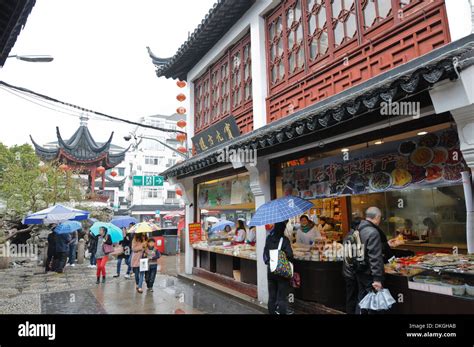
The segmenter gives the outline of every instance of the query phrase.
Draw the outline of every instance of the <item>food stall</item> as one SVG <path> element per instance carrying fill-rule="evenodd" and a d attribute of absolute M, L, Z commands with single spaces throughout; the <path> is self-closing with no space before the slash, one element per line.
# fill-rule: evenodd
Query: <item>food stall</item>
<path fill-rule="evenodd" d="M 256 251 L 255 242 L 237 243 L 233 242 L 235 226 L 230 234 L 224 231 L 214 233 L 210 232 L 212 225 L 220 221 L 229 221 L 237 224 L 238 219 L 243 220 L 248 232 L 247 225 L 255 211 L 254 197 L 251 192 L 248 172 L 216 179 L 206 180 L 197 184 L 197 204 L 196 209 L 202 232 L 200 239 L 192 243 L 192 247 L 196 250 L 194 262 L 194 272 L 211 280 L 227 285 L 256 297 L 257 274 Z"/>
<path fill-rule="evenodd" d="M 373 144 L 366 143 L 328 150 L 321 148 L 290 160 L 275 159 L 272 163 L 275 174 L 272 194 L 276 198 L 289 195 L 299 196 L 313 202 L 316 206 L 306 214 L 317 224 L 319 216 L 329 218 L 334 226 L 334 233 L 327 233 L 326 247 L 330 247 L 349 231 L 351 221 L 357 218 L 363 218 L 367 207 L 374 206 L 380 208 L 383 214 L 380 226 L 389 239 L 399 237 L 405 241 L 395 249 L 398 258 L 409 254 L 432 253 L 455 253 L 461 255 L 467 253 L 466 240 L 466 209 L 461 172 L 466 171 L 467 166 L 459 149 L 459 142 L 456 130 L 446 123 L 426 128 L 388 137 Z M 343 307 L 345 286 L 342 274 L 342 262 L 335 258 L 324 257 L 325 250 L 312 245 L 306 249 L 297 244 L 293 247 L 295 255 L 295 272 L 301 271 L 301 288 L 295 291 L 298 299 L 317 302 L 336 309 Z M 411 277 L 389 272 L 387 276 L 387 287 L 393 286 L 398 291 L 403 289 L 404 297 L 409 298 L 427 294 L 408 288 Z M 404 305 L 410 313 L 420 312 L 420 308 L 410 305 Z M 298 215 L 290 224 L 296 227 L 299 221 Z M 339 301 L 330 299 L 336 290 Z M 321 275 L 326 270 L 328 275 Z"/>

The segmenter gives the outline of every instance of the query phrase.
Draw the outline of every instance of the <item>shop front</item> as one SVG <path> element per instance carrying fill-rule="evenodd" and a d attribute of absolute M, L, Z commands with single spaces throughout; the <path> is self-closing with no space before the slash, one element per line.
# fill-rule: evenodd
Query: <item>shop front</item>
<path fill-rule="evenodd" d="M 427 275 L 421 279 L 431 280 L 441 288 L 436 294 L 431 291 L 428 295 L 450 295 L 450 305 L 468 306 L 474 311 L 474 297 L 471 290 L 456 290 L 460 286 L 473 286 L 474 259 L 466 255 L 466 208 L 462 172 L 469 172 L 460 150 L 457 131 L 450 121 L 388 136 L 363 143 L 351 144 L 328 150 L 321 146 L 306 152 L 304 156 L 273 161 L 271 170 L 275 172 L 272 196 L 276 198 L 289 195 L 298 196 L 314 203 L 314 208 L 305 213 L 315 224 L 321 235 L 320 239 L 303 243 L 299 237 L 299 216 L 292 219 L 287 233 L 294 239 L 293 247 L 295 258 L 295 271 L 301 275 L 301 286 L 294 292 L 297 299 L 316 302 L 341 311 L 345 310 L 345 283 L 342 275 L 343 253 L 342 239 L 350 230 L 351 222 L 363 218 L 365 210 L 372 205 L 380 208 L 383 213 L 381 227 L 389 239 L 399 239 L 400 245 L 392 250 L 397 257 L 386 269 L 388 287 L 394 296 L 400 293 L 402 297 L 415 298 L 426 287 L 409 284 L 414 280 L 420 280 L 420 273 L 428 269 L 422 257 L 405 257 L 429 253 L 439 254 L 438 261 L 450 263 L 455 274 Z M 398 303 L 393 312 L 416 313 L 430 313 L 420 309 L 414 299 Z M 411 261 L 410 267 L 405 265 L 404 259 Z M 436 262 L 432 256 L 428 256 L 429 261 Z"/>
<path fill-rule="evenodd" d="M 255 230 L 247 227 L 255 210 L 255 200 L 250 188 L 249 173 L 243 170 L 217 179 L 215 175 L 200 178 L 195 180 L 196 224 L 200 226 L 201 237 L 193 240 L 192 246 L 195 251 L 193 273 L 241 291 L 253 297 L 257 296 L 257 288 L 256 239 Z M 240 222 L 245 232 L 239 237 L 236 233 Z M 229 225 L 227 229 L 223 227 L 216 229 L 216 224 L 225 222 Z"/>

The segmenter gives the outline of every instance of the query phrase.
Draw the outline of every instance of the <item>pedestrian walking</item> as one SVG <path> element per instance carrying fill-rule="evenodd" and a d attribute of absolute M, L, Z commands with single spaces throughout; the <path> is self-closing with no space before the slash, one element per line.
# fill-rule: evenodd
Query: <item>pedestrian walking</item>
<path fill-rule="evenodd" d="M 147 245 L 147 237 L 143 233 L 139 233 L 134 236 L 132 243 L 132 254 L 131 263 L 136 283 L 136 289 L 139 293 L 143 293 L 142 287 L 144 279 L 145 271 L 140 271 L 140 261 L 144 255 L 144 251 Z"/>
<path fill-rule="evenodd" d="M 147 287 L 148 291 L 153 292 L 153 287 L 157 272 L 158 264 L 158 260 L 161 256 L 160 252 L 155 248 L 155 241 L 152 237 L 148 241 L 147 246 L 145 250 L 145 255 L 148 260 L 148 270 L 145 274 L 145 280 Z"/>
<path fill-rule="evenodd" d="M 48 240 L 47 257 L 45 264 L 45 272 L 48 272 L 53 270 L 53 265 L 56 246 L 56 234 L 54 231 L 54 227 L 48 235 L 47 240 Z"/>
<path fill-rule="evenodd" d="M 107 229 L 104 227 L 100 227 L 97 242 L 97 246 L 95 254 L 96 261 L 97 265 L 97 269 L 96 274 L 97 279 L 96 283 L 99 284 L 100 282 L 100 277 L 102 274 L 102 283 L 105 283 L 106 279 L 106 264 L 108 260 L 108 253 L 105 245 L 112 246 L 112 241 L 110 237 L 107 232 Z"/>
<path fill-rule="evenodd" d="M 281 249 L 285 254 L 289 262 L 293 262 L 293 253 L 290 241 L 284 234 L 286 227 L 288 221 L 276 223 L 266 239 L 264 251 L 264 261 L 268 268 L 267 276 L 269 297 L 268 302 L 268 310 L 270 314 L 288 314 L 288 296 L 290 288 L 290 279 L 282 277 L 272 273 L 270 270 L 270 250 L 274 250 L 278 249 L 281 241 Z"/>
<path fill-rule="evenodd" d="M 125 278 L 129 279 L 130 278 L 130 274 L 132 270 L 131 263 L 131 250 L 132 238 L 131 234 L 127 233 L 127 228 L 122 228 L 122 230 L 124 239 L 118 243 L 123 248 L 123 252 L 117 256 L 117 273 L 112 277 L 116 278 L 120 277 L 120 276 L 122 261 L 125 260 L 125 264 L 127 265 L 127 271 L 125 277 Z"/>
<path fill-rule="evenodd" d="M 67 256 L 69 249 L 69 244 L 71 240 L 71 237 L 69 233 L 60 234 L 56 235 L 55 240 L 55 250 L 53 267 L 55 272 L 59 273 L 63 273 L 66 264 Z"/>
<path fill-rule="evenodd" d="M 96 256 L 95 256 L 97 249 L 98 236 L 95 236 L 89 229 L 88 238 L 88 251 L 90 255 L 90 264 L 87 268 L 96 268 Z"/>
<path fill-rule="evenodd" d="M 344 260 L 343 265 L 343 274 L 345 282 L 346 288 L 346 314 L 357 314 L 361 312 L 358 306 L 358 299 L 359 293 L 356 275 L 356 270 L 353 264 L 350 264 Z M 356 217 L 351 224 L 351 228 L 349 232 L 343 240 L 343 244 L 347 245 L 350 238 L 359 227 L 361 221 L 361 217 Z"/>
<path fill-rule="evenodd" d="M 68 245 L 68 265 L 74 267 L 75 265 L 76 258 L 76 254 L 78 242 L 78 231 L 75 231 L 71 233 L 71 240 Z"/>
<path fill-rule="evenodd" d="M 361 221 L 358 229 L 360 233 L 360 238 L 364 251 L 364 259 L 363 264 L 359 265 L 356 274 L 358 289 L 358 303 L 370 292 L 374 290 L 379 291 L 383 289 L 384 271 L 384 263 L 387 263 L 393 254 L 384 232 L 379 227 L 382 217 L 382 213 L 380 209 L 376 207 L 369 207 L 365 212 L 366 219 Z M 361 314 L 368 314 L 372 313 L 362 309 Z"/>

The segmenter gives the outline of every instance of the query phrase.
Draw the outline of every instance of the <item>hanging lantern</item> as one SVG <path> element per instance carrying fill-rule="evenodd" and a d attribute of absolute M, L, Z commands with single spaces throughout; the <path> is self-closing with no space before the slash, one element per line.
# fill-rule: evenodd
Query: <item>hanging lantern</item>
<path fill-rule="evenodd" d="M 177 100 L 181 102 L 182 102 L 186 100 L 186 96 L 182 93 L 180 93 L 179 95 L 178 93 Z"/>
<path fill-rule="evenodd" d="M 183 193 L 181 189 L 180 188 L 176 188 L 176 195 L 181 196 L 182 196 Z"/>
<path fill-rule="evenodd" d="M 186 114 L 186 110 L 187 112 L 186 108 L 182 107 L 178 107 L 180 108 L 176 108 L 178 109 L 176 110 L 178 114 L 182 115 Z"/>
<path fill-rule="evenodd" d="M 181 120 L 177 122 L 177 126 L 181 128 L 182 128 L 186 127 L 187 124 L 185 120 Z"/>
<path fill-rule="evenodd" d="M 186 139 L 186 134 L 180 133 L 178 133 L 176 137 L 177 141 L 181 142 L 182 144 Z"/>
<path fill-rule="evenodd" d="M 116 171 L 112 171 L 110 175 L 113 177 L 116 177 L 117 176 L 117 172 Z"/>
<path fill-rule="evenodd" d="M 178 82 L 176 83 L 179 88 L 183 88 L 186 87 L 187 83 L 184 81 L 178 80 L 180 81 L 176 81 Z"/>
<path fill-rule="evenodd" d="M 59 168 L 61 171 L 65 171 L 69 170 L 69 166 L 65 164 L 63 164 L 59 166 Z"/>
<path fill-rule="evenodd" d="M 96 170 L 99 175 L 101 175 L 106 171 L 104 167 L 103 166 L 99 166 Z"/>
<path fill-rule="evenodd" d="M 187 149 L 184 147 L 182 146 L 176 149 L 179 151 L 179 152 L 184 154 L 187 153 Z"/>

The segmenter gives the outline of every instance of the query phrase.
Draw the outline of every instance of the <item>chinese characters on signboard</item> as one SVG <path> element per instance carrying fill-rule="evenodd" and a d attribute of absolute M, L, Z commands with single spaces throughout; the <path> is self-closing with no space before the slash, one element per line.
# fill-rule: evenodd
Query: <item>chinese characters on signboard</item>
<path fill-rule="evenodd" d="M 192 223 L 190 224 L 189 225 L 189 241 L 191 245 L 199 242 L 202 241 L 202 231 L 201 224 L 199 223 Z"/>
<path fill-rule="evenodd" d="M 199 153 L 223 143 L 224 143 L 237 137 L 241 134 L 238 126 L 233 116 L 229 116 L 196 135 L 192 139 L 193 144 L 198 154 Z"/>

